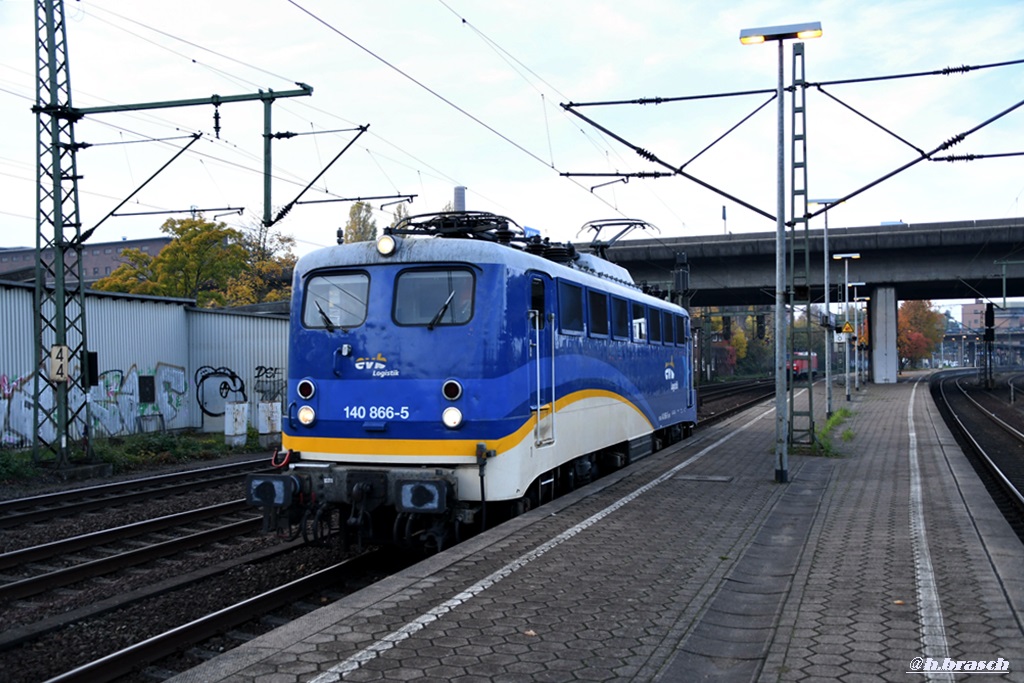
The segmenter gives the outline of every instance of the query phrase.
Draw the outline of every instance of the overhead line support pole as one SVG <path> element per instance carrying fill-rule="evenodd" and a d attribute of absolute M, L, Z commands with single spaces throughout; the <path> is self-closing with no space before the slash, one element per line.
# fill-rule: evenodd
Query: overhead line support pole
<path fill-rule="evenodd" d="M 250 94 L 84 108 L 73 108 L 63 0 L 35 0 L 36 96 L 32 110 L 37 118 L 37 179 L 34 347 L 35 354 L 32 453 L 37 462 L 49 453 L 57 469 L 71 465 L 71 452 L 79 439 L 87 461 L 90 456 L 89 386 L 84 386 L 88 354 L 82 258 L 83 243 L 91 236 L 92 230 L 82 233 L 79 213 L 76 152 L 82 147 L 75 142 L 74 124 L 85 115 L 157 109 L 257 100 L 264 100 L 267 110 L 275 98 L 312 95 L 312 87 L 298 82 L 299 90 L 276 92 L 271 90 Z M 270 198 L 269 181 L 266 187 L 266 203 Z M 269 177 L 269 154 L 265 172 Z"/>

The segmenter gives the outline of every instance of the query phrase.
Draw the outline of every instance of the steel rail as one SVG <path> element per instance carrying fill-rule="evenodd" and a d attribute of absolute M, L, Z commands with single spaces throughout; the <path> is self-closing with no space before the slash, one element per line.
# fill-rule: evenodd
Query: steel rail
<path fill-rule="evenodd" d="M 369 561 L 374 553 L 368 552 L 304 577 L 160 634 L 50 679 L 45 683 L 106 683 L 125 675 L 145 664 L 157 661 L 185 648 L 229 630 L 275 609 L 297 602 L 311 593 L 343 582 L 357 566 Z"/>
<path fill-rule="evenodd" d="M 236 500 L 184 512 L 167 515 L 126 525 L 84 534 L 0 554 L 0 570 L 10 569 L 32 562 L 39 562 L 57 556 L 62 556 L 82 550 L 94 548 L 101 545 L 123 541 L 134 537 L 175 527 L 190 525 L 203 520 L 251 509 L 244 499 Z"/>
<path fill-rule="evenodd" d="M 206 531 L 196 533 L 176 539 L 154 544 L 115 555 L 16 581 L 0 586 L 0 601 L 21 599 L 106 574 L 226 539 L 257 531 L 262 527 L 262 517 L 254 517 Z"/>
<path fill-rule="evenodd" d="M 235 482 L 253 470 L 254 465 L 266 464 L 265 459 L 257 460 L 141 478 L 120 482 L 80 488 L 22 498 L 0 501 L 0 529 L 4 529 L 70 515 L 153 498 L 155 494 L 170 495 Z"/>
<path fill-rule="evenodd" d="M 963 436 L 968 442 L 985 464 L 989 471 L 1008 495 L 1013 499 L 1018 506 L 1024 507 L 1024 496 L 1018 488 L 1011 482 L 1000 468 L 962 422 L 950 403 L 945 391 L 946 378 L 938 381 L 939 391 L 947 410 Z M 1004 423 L 967 396 L 980 410 L 984 414 L 1002 424 Z M 966 393 L 960 386 L 958 380 L 954 379 L 958 388 L 966 397 Z M 1012 430 L 1019 435 L 1018 431 Z"/>

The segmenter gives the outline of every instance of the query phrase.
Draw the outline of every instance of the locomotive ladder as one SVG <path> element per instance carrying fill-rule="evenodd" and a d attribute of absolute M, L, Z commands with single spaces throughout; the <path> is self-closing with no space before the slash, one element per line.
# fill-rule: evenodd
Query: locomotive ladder
<path fill-rule="evenodd" d="M 814 326 L 811 319 L 810 268 L 810 240 L 808 230 L 808 221 L 806 113 L 806 87 L 804 67 L 804 43 L 794 43 L 793 48 L 793 71 L 791 137 L 791 208 L 789 268 L 790 320 L 789 319 L 791 361 L 788 365 L 789 409 L 789 443 L 794 444 L 813 444 L 815 440 L 813 393 L 814 371 L 812 337 Z M 798 378 L 794 372 L 798 350 L 807 352 L 806 376 Z M 806 410 L 798 410 L 795 398 L 800 389 L 806 389 Z M 798 327 L 795 322 L 802 313 L 804 323 Z"/>

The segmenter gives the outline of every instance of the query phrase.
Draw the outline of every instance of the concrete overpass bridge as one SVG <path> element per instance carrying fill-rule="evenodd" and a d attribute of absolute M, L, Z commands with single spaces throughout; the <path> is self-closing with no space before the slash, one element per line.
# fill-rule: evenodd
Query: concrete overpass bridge
<path fill-rule="evenodd" d="M 1005 291 L 1007 296 L 1024 296 L 1024 218 L 999 219 L 828 229 L 829 253 L 860 253 L 860 259 L 849 261 L 849 281 L 867 283 L 857 294 L 870 296 L 869 310 L 872 380 L 882 383 L 895 382 L 898 366 L 896 347 L 896 313 L 899 300 L 988 298 L 999 303 Z M 669 290 L 677 254 L 685 254 L 689 267 L 690 306 L 772 306 L 775 298 L 775 231 L 760 233 L 619 241 L 608 253 L 609 259 L 626 267 L 637 281 Z M 821 304 L 824 300 L 824 230 L 809 230 L 811 301 Z M 842 301 L 844 273 L 842 262 L 830 261 L 831 302 Z"/>

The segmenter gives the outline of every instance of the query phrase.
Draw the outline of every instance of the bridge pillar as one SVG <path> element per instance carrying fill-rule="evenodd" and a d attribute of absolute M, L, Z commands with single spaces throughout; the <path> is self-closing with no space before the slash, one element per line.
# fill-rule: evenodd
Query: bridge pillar
<path fill-rule="evenodd" d="M 874 383 L 896 383 L 899 366 L 897 344 L 897 326 L 898 304 L 894 287 L 881 286 L 873 289 L 869 306 L 869 333 L 871 354 L 870 367 L 871 378 Z"/>

